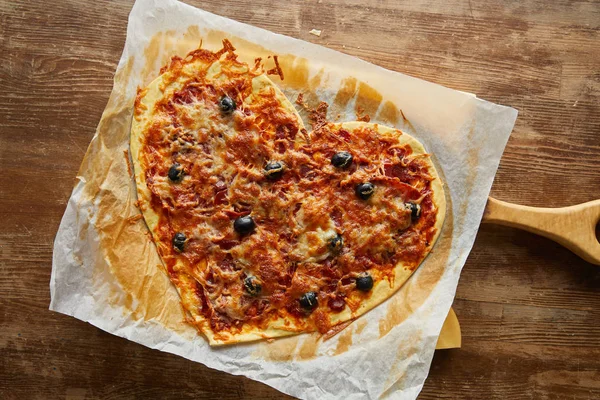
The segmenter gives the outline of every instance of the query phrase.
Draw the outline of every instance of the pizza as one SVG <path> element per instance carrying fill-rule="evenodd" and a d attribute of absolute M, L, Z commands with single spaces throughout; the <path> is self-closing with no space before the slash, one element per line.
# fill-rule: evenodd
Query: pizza
<path fill-rule="evenodd" d="M 368 122 L 321 123 L 309 134 L 294 106 L 265 74 L 259 60 L 253 67 L 238 60 L 231 43 L 224 41 L 224 48 L 217 52 L 199 49 L 182 58 L 175 57 L 145 89 L 139 89 L 135 103 L 130 144 L 138 196 L 138 203 L 171 282 L 178 290 L 187 320 L 215 346 L 315 331 L 325 333 L 363 314 L 395 293 L 429 253 L 441 230 L 445 212 L 444 188 L 424 147 L 415 139 L 399 130 Z"/>

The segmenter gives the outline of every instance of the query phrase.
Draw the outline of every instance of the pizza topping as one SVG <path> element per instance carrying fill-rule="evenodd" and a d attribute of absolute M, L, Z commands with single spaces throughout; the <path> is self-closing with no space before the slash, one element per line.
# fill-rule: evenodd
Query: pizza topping
<path fill-rule="evenodd" d="M 172 244 L 174 248 L 175 249 L 179 252 L 183 252 L 185 243 L 186 243 L 187 239 L 185 234 L 181 232 L 177 232 L 174 236 L 172 240 Z"/>
<path fill-rule="evenodd" d="M 316 293 L 312 291 L 309 291 L 301 296 L 299 300 L 300 306 L 307 311 L 311 311 L 315 309 L 318 305 L 318 301 Z"/>
<path fill-rule="evenodd" d="M 248 216 L 242 216 L 235 219 L 234 224 L 234 230 L 240 234 L 245 235 L 250 233 L 254 230 L 256 225 L 252 217 Z"/>
<path fill-rule="evenodd" d="M 211 128 L 195 127 L 193 139 L 202 143 L 212 140 L 207 152 L 201 144 L 188 151 L 178 150 L 173 143 L 178 143 L 167 130 L 148 141 L 153 147 L 146 155 L 157 168 L 147 170 L 148 182 L 158 196 L 156 207 L 164 207 L 166 212 L 161 226 L 176 232 L 185 230 L 189 240 L 173 241 L 174 253 L 186 252 L 174 257 L 199 283 L 206 305 L 201 312 L 214 331 L 241 332 L 244 326 L 265 327 L 278 318 L 296 320 L 320 330 L 328 326 L 326 315 L 357 307 L 372 295 L 375 279 L 393 281 L 395 267 L 401 263 L 405 268 L 416 268 L 430 245 L 435 221 L 435 212 L 429 178 L 419 158 L 411 158 L 411 147 L 399 144 L 397 139 L 378 137 L 375 129 L 354 130 L 350 136 L 353 152 L 350 174 L 339 174 L 332 160 L 339 142 L 337 125 L 328 125 L 297 143 L 290 139 L 294 135 L 278 133 L 277 127 L 290 125 L 279 121 L 268 131 L 254 126 L 255 121 L 246 110 L 252 107 L 244 103 L 244 112 L 237 113 L 227 125 L 223 124 L 220 110 L 213 110 L 218 126 Z M 160 163 L 170 163 L 175 152 L 180 163 L 186 165 L 185 182 L 180 185 L 168 185 L 169 180 L 160 174 Z M 277 141 L 288 143 L 282 153 L 268 146 L 268 134 Z M 154 157 L 155 149 L 164 149 L 164 161 Z M 207 261 L 203 270 L 196 272 L 203 259 Z M 267 183 L 277 177 L 277 185 Z"/>
<path fill-rule="evenodd" d="M 148 181 L 161 197 L 156 206 L 169 210 L 163 222 L 167 228 L 189 232 L 184 255 L 187 270 L 193 271 L 202 260 L 207 259 L 206 273 L 197 278 L 207 305 L 202 312 L 215 331 L 239 332 L 244 325 L 267 326 L 273 318 L 300 319 L 321 330 L 328 325 L 317 309 L 322 302 L 325 312 L 337 313 L 366 301 L 371 294 L 376 279 L 393 281 L 394 268 L 400 263 L 408 268 L 415 268 L 426 253 L 434 231 L 435 215 L 429 178 L 419 158 L 411 158 L 411 147 L 399 145 L 397 139 L 381 137 L 371 128 L 353 131 L 350 138 L 354 151 L 350 174 L 338 174 L 332 160 L 339 143 L 336 126 L 325 126 L 300 143 L 288 142 L 294 136 L 277 128 L 290 125 L 278 121 L 270 132 L 276 140 L 288 143 L 283 153 L 271 150 L 263 136 L 270 133 L 247 124 L 250 117 L 245 112 L 237 114 L 228 125 L 218 125 L 205 133 L 201 124 L 192 138 L 198 141 L 213 140 L 211 146 L 223 151 L 206 151 L 201 144 L 190 151 L 177 150 L 165 136 L 153 138 L 155 149 L 164 146 L 165 163 L 177 152 L 178 161 L 186 166 L 185 185 L 165 185 L 158 168 L 148 170 Z M 180 253 L 184 247 L 173 240 L 174 253 Z M 278 185 L 269 185 L 266 181 L 276 177 Z M 229 124 L 243 124 L 233 132 Z M 213 110 L 220 122 L 221 110 Z M 157 153 L 152 149 L 148 157 Z"/>
<path fill-rule="evenodd" d="M 338 296 L 331 298 L 328 303 L 330 309 L 335 312 L 339 312 L 343 310 L 346 306 L 346 304 L 345 300 L 342 296 Z"/>
<path fill-rule="evenodd" d="M 411 213 L 411 217 L 412 221 L 414 221 L 418 220 L 421 214 L 421 207 L 420 205 L 415 203 L 410 202 L 408 203 L 407 203 L 409 210 L 410 208 Z"/>
<path fill-rule="evenodd" d="M 328 314 L 350 309 L 354 315 L 361 303 L 379 300 L 371 295 L 375 280 L 388 280 L 392 289 L 397 266 L 415 270 L 430 248 L 436 233 L 436 206 L 433 202 L 431 169 L 426 157 L 416 154 L 399 131 L 380 129 L 374 124 L 354 125 L 330 124 L 325 121 L 309 134 L 302 128 L 302 122 L 280 92 L 255 70 L 240 62 L 230 52 L 225 59 L 198 52 L 193 57 L 210 57 L 209 63 L 186 66 L 188 59 L 178 61 L 184 70 L 168 71 L 160 90 L 160 98 L 154 102 L 136 101 L 136 117 L 147 118 L 140 135 L 142 146 L 138 157 L 151 198 L 148 206 L 159 216 L 153 231 L 171 278 L 179 290 L 185 307 L 199 329 L 224 336 L 267 329 L 282 321 L 290 328 L 325 331 L 332 326 Z"/>
<path fill-rule="evenodd" d="M 252 276 L 248 276 L 244 281 L 244 287 L 246 291 L 246 292 L 252 296 L 257 296 L 261 293 L 262 287 L 260 283 L 256 277 Z"/>
<path fill-rule="evenodd" d="M 269 161 L 265 167 L 264 171 L 264 175 L 265 175 L 267 179 L 272 180 L 272 181 L 280 179 L 283 175 L 284 167 L 282 163 L 278 161 Z"/>
<path fill-rule="evenodd" d="M 365 200 L 369 199 L 374 192 L 375 188 L 375 187 L 372 183 L 368 182 L 364 183 L 362 183 L 358 184 L 355 188 L 355 192 L 358 197 L 363 200 Z"/>
<path fill-rule="evenodd" d="M 331 253 L 335 254 L 339 254 L 341 251 L 343 247 L 343 239 L 341 235 L 337 234 L 336 236 L 332 237 L 329 241 L 328 245 L 331 252 Z"/>
<path fill-rule="evenodd" d="M 224 96 L 219 100 L 219 105 L 220 109 L 223 113 L 228 114 L 232 112 L 236 109 L 236 104 L 234 100 L 230 97 L 228 96 Z"/>
<path fill-rule="evenodd" d="M 183 168 L 179 163 L 175 163 L 169 168 L 168 175 L 169 179 L 174 182 L 179 182 L 182 180 L 184 173 Z"/>
<path fill-rule="evenodd" d="M 363 274 L 357 278 L 355 283 L 358 290 L 365 292 L 367 292 L 371 290 L 373 286 L 373 279 L 368 273 L 364 273 L 366 274 Z"/>
<path fill-rule="evenodd" d="M 348 152 L 344 151 L 341 151 L 334 154 L 331 159 L 331 162 L 334 167 L 342 169 L 350 166 L 353 160 L 353 156 Z"/>

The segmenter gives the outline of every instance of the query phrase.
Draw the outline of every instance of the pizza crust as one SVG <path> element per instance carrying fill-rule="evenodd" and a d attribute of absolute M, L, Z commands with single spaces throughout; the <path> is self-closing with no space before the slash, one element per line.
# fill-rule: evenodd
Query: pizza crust
<path fill-rule="evenodd" d="M 137 190 L 138 204 L 164 265 L 163 253 L 162 248 L 170 245 L 162 242 L 158 234 L 158 226 L 160 217 L 150 205 L 152 194 L 147 185 L 145 173 L 140 162 L 145 130 L 152 121 L 154 107 L 160 99 L 181 88 L 182 84 L 177 80 L 173 81 L 174 72 L 169 69 L 153 81 L 144 89 L 139 91 L 136 101 L 136 112 L 132 122 L 130 141 L 130 147 Z M 275 321 L 272 325 L 263 330 L 245 327 L 242 331 L 232 335 L 227 332 L 216 333 L 211 330 L 209 325 L 200 314 L 188 316 L 205 336 L 211 346 L 253 341 L 262 339 L 293 335 L 304 330 L 304 326 Z M 300 129 L 304 129 L 304 125 L 297 111 L 277 86 L 265 75 L 256 75 L 252 80 L 252 88 L 253 94 L 259 93 L 265 90 L 274 90 L 277 99 L 286 110 L 296 116 Z M 210 63 L 200 60 L 184 65 L 184 76 L 189 76 L 200 70 L 209 70 L 208 75 L 217 75 L 220 69 L 221 61 Z M 185 309 L 188 314 L 194 302 L 185 296 L 192 291 L 181 290 L 184 286 L 191 285 L 191 276 L 182 273 L 179 277 L 181 286 L 175 285 Z M 252 95 L 243 101 L 252 103 Z"/>
<path fill-rule="evenodd" d="M 139 93 L 136 102 L 136 112 L 132 123 L 130 146 L 137 188 L 139 206 L 163 261 L 163 255 L 169 254 L 170 240 L 166 244 L 159 235 L 158 228 L 160 217 L 150 205 L 152 194 L 148 187 L 144 170 L 140 161 L 145 132 L 149 124 L 153 122 L 153 110 L 159 100 L 182 87 L 182 83 L 170 68 Z M 199 312 L 194 312 L 196 301 L 192 296 L 193 292 L 194 278 L 186 273 L 176 273 L 170 277 L 177 280 L 176 287 L 181 297 L 182 303 L 189 314 L 188 318 L 207 338 L 211 346 L 247 342 L 261 339 L 281 337 L 315 330 L 314 326 L 300 320 L 276 319 L 269 321 L 267 325 L 262 327 L 246 325 L 238 332 L 214 332 L 205 318 Z M 404 284 L 416 268 L 399 263 L 395 268 L 392 281 L 380 280 L 376 282 L 368 298 L 361 302 L 353 312 L 348 305 L 342 312 L 329 314 L 332 327 L 354 319 L 362 315 L 390 297 Z M 414 154 L 426 154 L 423 145 L 414 138 L 395 129 L 376 124 L 361 122 L 348 122 L 340 124 L 329 124 L 333 127 L 340 127 L 351 132 L 357 129 L 370 128 L 383 135 L 400 135 L 400 143 L 410 145 Z M 425 255 L 429 253 L 441 231 L 446 209 L 443 185 L 431 160 L 426 158 L 428 170 L 434 179 L 430 184 L 437 213 L 435 224 L 435 235 Z M 277 99 L 284 108 L 296 116 L 302 130 L 302 121 L 296 110 L 281 91 L 264 75 L 256 75 L 252 81 L 252 94 L 243 102 L 252 102 L 254 95 L 264 90 L 274 90 Z M 221 61 L 207 62 L 200 59 L 184 65 L 180 76 L 188 77 L 199 70 L 209 70 L 208 75 L 217 76 L 221 67 Z M 178 270 L 178 260 L 173 270 Z M 302 140 L 302 135 L 298 135 L 298 140 Z"/>
<path fill-rule="evenodd" d="M 393 283 L 383 280 L 378 281 L 374 286 L 370 297 L 361 303 L 358 309 L 353 313 L 348 307 L 339 314 L 333 314 L 332 319 L 332 324 L 339 324 L 359 317 L 391 297 L 394 293 L 400 289 L 416 269 L 409 268 L 404 263 L 398 263 L 395 268 Z M 429 156 L 427 162 L 430 174 L 435 178 L 431 183 L 433 196 L 433 201 L 437 209 L 436 221 L 434 226 L 436 231 L 433 239 L 425 257 L 427 256 L 435 244 L 441 232 L 445 218 L 446 208 L 445 194 L 442 182 Z M 414 154 L 428 154 L 422 144 L 415 138 L 399 130 L 378 124 L 358 121 L 352 121 L 339 124 L 338 125 L 351 132 L 356 129 L 370 128 L 384 135 L 396 135 L 400 134 L 400 139 L 401 143 L 410 145 Z"/>

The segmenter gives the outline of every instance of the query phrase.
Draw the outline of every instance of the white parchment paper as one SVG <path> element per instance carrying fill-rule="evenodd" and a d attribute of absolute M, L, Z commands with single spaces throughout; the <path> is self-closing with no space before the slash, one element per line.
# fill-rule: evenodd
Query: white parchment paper
<path fill-rule="evenodd" d="M 453 299 L 461 269 L 472 246 L 499 161 L 517 116 L 516 110 L 484 101 L 474 96 L 390 71 L 334 51 L 214 15 L 173 0 L 137 0 L 130 14 L 125 47 L 117 70 L 113 92 L 82 166 L 55 240 L 51 281 L 51 309 L 88 322 L 106 331 L 152 348 L 177 354 L 219 370 L 261 381 L 291 395 L 308 399 L 416 398 L 428 373 L 438 335 Z M 183 55 L 198 46 L 200 38 L 207 48 L 219 36 L 217 31 L 226 32 L 241 57 L 251 60 L 257 48 L 246 44 L 258 44 L 265 58 L 273 54 L 281 55 L 283 72 L 294 71 L 300 62 L 308 74 L 305 78 L 319 87 L 311 89 L 314 98 L 333 104 L 341 88 L 354 78 L 360 84 L 349 91 L 352 98 L 336 111 L 339 122 L 357 118 L 356 104 L 362 96 L 361 87 L 370 87 L 377 93 L 379 108 L 370 116 L 373 122 L 390 123 L 383 110 L 385 102 L 394 104 L 405 117 L 391 123 L 417 137 L 432 155 L 446 184 L 448 215 L 442 235 L 432 253 L 403 287 L 393 297 L 353 323 L 335 337 L 325 340 L 315 334 L 215 349 L 181 321 L 166 323 L 165 312 L 139 312 L 148 290 L 132 292 L 118 278 L 120 265 L 117 257 L 111 257 L 121 243 L 114 237 L 113 248 L 107 249 L 104 232 L 109 220 L 120 221 L 135 215 L 135 188 L 124 153 L 128 148 L 128 131 L 136 89 L 158 76 L 160 67 L 173 54 Z M 156 265 L 147 265 L 144 270 L 165 296 L 164 306 L 177 301 L 177 294 L 164 274 L 155 274 Z M 301 89 L 283 80 L 273 79 L 293 101 Z M 126 223 L 121 230 L 129 235 L 143 235 L 143 221 L 132 219 L 132 229 Z M 153 247 L 149 245 L 140 256 L 140 264 L 158 260 Z M 109 198 L 115 205 L 108 218 L 98 212 L 101 202 Z M 285 59 L 293 61 L 294 65 L 285 65 Z"/>

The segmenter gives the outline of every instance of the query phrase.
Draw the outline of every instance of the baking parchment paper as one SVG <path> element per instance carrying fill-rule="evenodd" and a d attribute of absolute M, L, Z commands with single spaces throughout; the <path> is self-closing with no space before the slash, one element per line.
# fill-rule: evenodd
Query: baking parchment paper
<path fill-rule="evenodd" d="M 452 302 L 462 266 L 472 246 L 499 161 L 515 121 L 517 110 L 487 102 L 477 97 L 388 70 L 332 50 L 227 19 L 172 0 L 137 0 L 130 14 L 125 47 L 116 72 L 113 91 L 77 176 L 78 181 L 70 198 L 54 243 L 50 309 L 88 322 L 104 330 L 155 349 L 177 354 L 215 369 L 261 381 L 285 393 L 308 399 L 416 398 L 427 375 L 439 332 Z M 293 102 L 301 91 L 310 106 L 324 100 L 330 104 L 328 118 L 335 121 L 349 121 L 369 114 L 370 120 L 403 129 L 425 144 L 446 184 L 447 218 L 435 248 L 418 270 L 394 296 L 328 340 L 317 334 L 306 334 L 282 339 L 211 349 L 204 338 L 184 322 L 176 291 L 167 278 L 137 206 L 128 151 L 132 109 L 137 87 L 148 84 L 172 55 L 183 56 L 200 45 L 217 51 L 226 37 L 236 46 L 240 59 L 252 63 L 255 57 L 262 57 L 266 69 L 274 67 L 273 55 L 278 55 L 285 78 L 271 77 Z"/>

